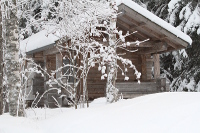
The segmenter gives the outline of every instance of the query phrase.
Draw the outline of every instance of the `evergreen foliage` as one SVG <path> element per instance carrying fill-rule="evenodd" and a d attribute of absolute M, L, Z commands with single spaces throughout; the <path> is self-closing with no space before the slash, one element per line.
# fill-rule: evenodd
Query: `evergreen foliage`
<path fill-rule="evenodd" d="M 141 0 L 139 3 L 141 2 L 145 4 L 147 9 L 152 12 L 156 15 L 170 23 L 187 34 L 192 38 L 193 42 L 191 46 L 190 46 L 185 50 L 174 51 L 161 55 L 161 71 L 165 77 L 169 80 L 170 84 L 171 91 L 199 91 L 200 79 L 200 56 L 199 52 L 200 38 L 200 2 L 196 0 L 161 0 L 163 1 L 155 0 Z"/>

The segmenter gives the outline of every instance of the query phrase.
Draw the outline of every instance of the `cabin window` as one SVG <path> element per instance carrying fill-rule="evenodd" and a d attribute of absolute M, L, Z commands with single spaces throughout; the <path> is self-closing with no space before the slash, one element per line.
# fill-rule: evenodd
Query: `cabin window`
<path fill-rule="evenodd" d="M 73 68 L 72 64 L 69 59 L 65 58 L 67 59 L 63 59 L 63 67 L 64 65 L 62 72 L 62 76 L 66 78 L 68 82 L 73 82 L 74 81 L 73 72 Z"/>

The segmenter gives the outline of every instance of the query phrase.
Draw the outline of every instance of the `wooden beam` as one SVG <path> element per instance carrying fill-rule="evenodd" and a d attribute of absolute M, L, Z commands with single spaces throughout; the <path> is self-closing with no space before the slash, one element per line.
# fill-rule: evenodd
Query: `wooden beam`
<path fill-rule="evenodd" d="M 33 61 L 44 61 L 43 57 L 35 57 L 31 59 L 35 60 Z"/>
<path fill-rule="evenodd" d="M 117 22 L 118 23 L 129 29 L 131 29 L 131 26 L 126 23 L 120 19 L 118 19 Z"/>
<path fill-rule="evenodd" d="M 153 41 L 149 41 L 143 42 L 138 45 L 137 46 L 135 41 L 131 42 L 127 41 L 125 41 L 130 43 L 130 47 L 139 48 L 149 48 L 156 47 L 154 45 L 158 42 Z M 123 42 L 118 43 L 121 44 L 123 44 Z"/>
<path fill-rule="evenodd" d="M 139 50 L 137 51 L 139 55 L 140 54 L 151 54 L 158 53 L 164 51 L 168 50 L 167 49 L 167 45 L 165 43 L 159 42 L 161 43 L 156 43 L 152 46 L 154 47 L 149 48 L 145 48 L 141 50 Z"/>
<path fill-rule="evenodd" d="M 176 49 L 178 49 L 177 45 L 179 44 L 175 44 L 173 43 L 169 40 L 165 38 L 163 40 L 170 46 Z"/>
<path fill-rule="evenodd" d="M 174 48 L 172 47 L 168 47 L 166 51 L 165 49 L 165 52 L 169 52 L 174 51 Z M 182 47 L 177 47 L 179 48 L 175 50 L 180 50 L 184 48 Z M 161 51 L 159 52 L 156 53 L 158 54 L 162 54 L 164 52 Z"/>
<path fill-rule="evenodd" d="M 160 59 L 159 54 L 155 54 L 153 55 L 154 63 L 154 79 L 159 79 L 160 77 Z"/>
<path fill-rule="evenodd" d="M 55 47 L 48 49 L 43 52 L 43 55 L 50 55 L 54 54 L 59 53 L 59 50 Z"/>
<path fill-rule="evenodd" d="M 146 25 L 147 24 L 143 22 L 136 25 L 132 25 L 131 27 L 131 30 L 136 30 L 136 28 L 142 27 Z"/>
<path fill-rule="evenodd" d="M 127 39 L 128 38 L 132 40 L 130 41 L 142 40 L 142 37 L 136 34 L 132 34 L 134 35 L 130 35 L 125 38 Z M 124 34 L 128 33 L 126 32 L 129 31 L 128 28 L 125 27 L 118 23 L 117 25 L 120 26 L 118 28 L 119 32 L 120 30 L 123 31 Z M 132 32 L 132 31 L 131 30 L 131 32 Z"/>
<path fill-rule="evenodd" d="M 35 58 L 36 56 L 36 58 L 41 57 L 42 59 L 43 56 L 43 52 L 38 52 L 33 54 Z"/>
<path fill-rule="evenodd" d="M 138 45 L 137 46 L 135 42 L 130 42 L 130 47 L 137 47 L 135 48 L 140 47 L 147 47 L 147 48 L 151 47 L 149 48 L 153 47 L 152 42 L 147 42 L 149 41 L 141 43 Z"/>
<path fill-rule="evenodd" d="M 146 39 L 150 39 L 152 38 L 148 36 L 141 33 L 140 32 L 139 30 L 138 32 L 132 35 L 128 36 L 129 37 L 134 36 L 138 38 L 139 39 L 135 39 L 138 40 L 142 41 Z M 118 20 L 117 23 L 118 26 L 121 27 L 122 27 L 128 31 L 133 32 L 134 32 L 133 28 L 130 28 L 132 27 L 121 20 Z M 134 30 L 137 31 L 137 30 L 138 29 Z"/>
<path fill-rule="evenodd" d="M 159 43 L 156 41 L 148 40 L 150 41 L 147 41 L 143 42 L 138 45 L 137 46 L 135 42 L 129 42 L 131 47 L 148 47 L 146 48 L 151 47 L 157 47 L 157 45 L 163 45 L 161 46 L 165 45 L 160 42 Z"/>
<path fill-rule="evenodd" d="M 125 13 L 125 9 L 124 11 L 123 9 L 119 11 L 117 16 L 118 18 L 124 15 Z"/>
<path fill-rule="evenodd" d="M 130 18 L 126 13 L 123 17 L 128 20 L 130 20 L 128 21 L 134 24 L 134 25 L 139 26 L 142 24 L 143 25 L 147 25 L 145 24 L 149 21 L 143 22 L 136 22 L 135 19 L 131 18 Z"/>

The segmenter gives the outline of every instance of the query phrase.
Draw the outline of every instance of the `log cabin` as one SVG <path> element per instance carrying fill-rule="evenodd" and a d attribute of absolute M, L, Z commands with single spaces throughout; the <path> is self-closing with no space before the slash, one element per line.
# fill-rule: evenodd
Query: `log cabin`
<path fill-rule="evenodd" d="M 123 57 L 131 60 L 136 67 L 139 72 L 141 72 L 140 84 L 138 83 L 135 75 L 132 69 L 128 70 L 127 76 L 129 76 L 129 80 L 127 81 L 124 80 L 124 76 L 119 71 L 117 74 L 116 86 L 122 94 L 124 98 L 131 98 L 147 94 L 169 91 L 169 87 L 167 87 L 166 83 L 166 79 L 160 77 L 160 67 L 159 54 L 175 50 L 183 49 L 192 43 L 191 38 L 171 25 L 140 6 L 134 2 L 130 0 L 117 0 L 118 10 L 119 14 L 117 20 L 117 28 L 123 32 L 125 35 L 127 31 L 131 32 L 138 31 L 134 34 L 126 37 L 126 42 L 130 42 L 131 46 L 128 48 L 133 50 L 137 49 L 137 51 L 133 53 L 132 52 L 128 52 L 122 49 L 117 49 L 117 53 L 126 53 Z M 61 66 L 67 60 L 64 60 L 60 51 L 56 48 L 59 38 L 51 34 L 50 33 L 47 37 L 45 29 L 33 35 L 27 39 L 21 42 L 21 49 L 26 52 L 27 57 L 32 59 L 43 68 L 46 68 L 49 73 L 53 70 L 55 70 Z M 105 96 L 106 80 L 101 80 L 101 74 L 98 70 L 97 66 L 90 69 L 87 80 L 87 87 L 90 100 L 92 99 Z M 46 84 L 47 78 L 40 75 L 42 74 L 33 73 L 29 78 L 25 88 L 30 92 L 26 100 L 32 102 L 36 97 L 38 91 L 39 97 L 47 90 L 51 88 Z M 63 99 L 60 99 L 57 91 L 50 91 L 44 95 L 40 102 L 38 106 L 43 106 L 44 104 L 50 107 L 55 107 L 55 100 L 51 97 L 54 96 L 60 104 L 64 106 Z M 148 39 L 150 40 L 145 42 L 137 46 L 131 43 L 137 40 L 142 41 Z M 56 73 L 56 78 L 59 78 L 60 73 Z M 60 87 L 56 83 L 53 87 Z M 80 91 L 81 89 L 81 85 L 79 85 Z M 66 79 L 70 82 L 70 79 Z"/>

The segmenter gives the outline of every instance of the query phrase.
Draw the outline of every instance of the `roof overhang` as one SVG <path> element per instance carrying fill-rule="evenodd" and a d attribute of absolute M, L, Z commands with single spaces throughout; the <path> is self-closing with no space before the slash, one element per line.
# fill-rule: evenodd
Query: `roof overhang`
<path fill-rule="evenodd" d="M 118 6 L 118 11 L 119 13 L 117 21 L 117 25 L 118 29 L 123 31 L 125 32 L 130 31 L 128 32 L 133 32 L 137 31 L 138 32 L 130 36 L 128 40 L 136 41 L 137 40 L 142 41 L 148 39 L 150 40 L 144 43 L 141 47 L 144 46 L 143 51 L 149 52 L 150 47 L 146 47 L 152 45 L 153 49 L 150 53 L 161 53 L 169 51 L 181 49 L 185 48 L 192 43 L 192 41 L 190 37 L 181 31 L 177 29 L 171 25 L 140 6 L 134 2 L 130 0 L 121 0 L 121 1 Z M 159 48 L 157 47 L 160 45 L 164 45 Z"/>
<path fill-rule="evenodd" d="M 29 55 L 40 52 L 44 51 L 48 49 L 50 49 L 56 46 L 56 43 L 52 43 L 54 44 L 49 44 L 45 46 L 38 48 L 35 49 L 30 51 L 26 52 L 27 55 Z M 41 41 L 41 43 L 42 43 L 42 42 Z"/>

